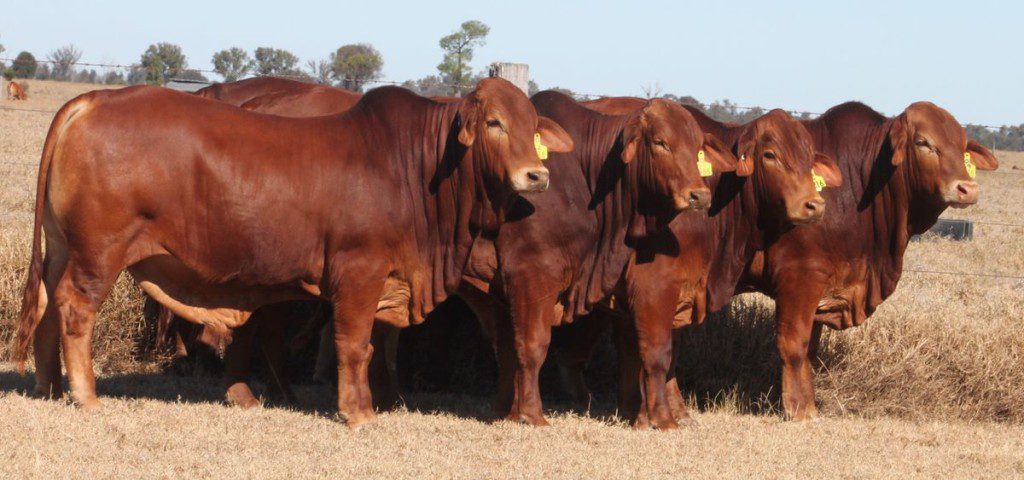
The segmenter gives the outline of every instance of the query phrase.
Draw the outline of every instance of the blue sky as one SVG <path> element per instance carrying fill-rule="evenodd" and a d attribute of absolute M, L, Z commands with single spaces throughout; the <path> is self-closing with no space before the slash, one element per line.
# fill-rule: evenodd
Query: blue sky
<path fill-rule="evenodd" d="M 19 0 L 15 15 L 6 7 L 0 19 L 0 42 L 7 48 L 6 57 L 26 49 L 39 57 L 69 41 L 84 51 L 83 61 L 133 63 L 151 42 L 168 41 L 182 46 L 193 68 L 209 69 L 211 53 L 224 48 L 270 46 L 291 50 L 304 60 L 324 58 L 340 44 L 370 42 L 384 54 L 386 79 L 403 80 L 433 73 L 442 56 L 436 41 L 467 19 L 482 20 L 492 28 L 487 44 L 477 51 L 474 67 L 478 70 L 497 60 L 528 63 L 540 87 L 563 86 L 583 93 L 638 96 L 645 85 L 661 85 L 663 93 L 691 94 L 704 102 L 726 97 L 741 105 L 757 105 L 818 112 L 849 99 L 861 100 L 890 115 L 916 100 L 931 100 L 951 111 L 960 121 L 991 124 L 1024 124 L 1024 64 L 1019 56 L 1024 3 L 978 0 L 970 2 L 828 1 L 772 2 L 733 0 L 725 2 L 653 1 L 502 1 L 396 2 L 392 1 L 326 2 L 287 0 L 238 2 L 178 0 L 161 2 L 141 1 Z"/>

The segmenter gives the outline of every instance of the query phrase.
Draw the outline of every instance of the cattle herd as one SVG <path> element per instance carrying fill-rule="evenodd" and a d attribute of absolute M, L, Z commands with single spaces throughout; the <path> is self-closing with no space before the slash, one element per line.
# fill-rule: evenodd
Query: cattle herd
<path fill-rule="evenodd" d="M 418 323 L 450 295 L 465 299 L 493 344 L 499 367 L 496 412 L 510 419 L 544 426 L 538 374 L 547 354 L 553 327 L 573 323 L 562 364 L 569 387 L 585 395 L 581 372 L 603 332 L 611 329 L 619 361 L 619 411 L 635 425 L 671 429 L 690 419 L 674 376 L 679 327 L 700 323 L 739 292 L 760 291 L 776 300 L 777 346 L 782 364 L 782 403 L 786 416 L 798 420 L 817 416 L 812 370 L 823 325 L 838 330 L 861 324 L 897 287 L 909 238 L 927 230 L 947 207 L 968 207 L 980 197 L 975 171 L 998 168 L 994 154 L 969 138 L 952 115 L 930 102 L 915 103 L 889 119 L 860 103 L 840 104 L 814 120 L 798 120 L 777 109 L 743 125 L 717 122 L 701 111 L 663 99 L 609 98 L 583 102 L 550 90 L 529 98 L 505 79 L 484 79 L 464 98 L 425 98 L 398 87 L 382 87 L 364 94 L 268 77 L 210 86 L 192 95 L 149 86 L 85 93 L 64 105 L 52 121 L 41 157 L 29 273 L 24 292 L 15 356 L 22 370 L 32 345 L 38 396 L 61 397 L 62 358 L 74 402 L 86 409 L 99 407 L 90 346 L 97 310 L 123 269 L 161 309 L 161 331 L 230 341 L 225 353 L 227 400 L 246 407 L 258 403 L 247 384 L 250 349 L 256 337 L 272 365 L 285 361 L 283 326 L 302 321 L 307 334 L 326 322 L 336 353 L 338 411 L 353 428 L 375 419 L 375 410 L 398 398 L 392 370 L 396 329 Z M 325 302 L 331 315 L 297 319 L 289 302 Z M 287 379 L 277 378 L 269 393 L 290 398 Z"/>

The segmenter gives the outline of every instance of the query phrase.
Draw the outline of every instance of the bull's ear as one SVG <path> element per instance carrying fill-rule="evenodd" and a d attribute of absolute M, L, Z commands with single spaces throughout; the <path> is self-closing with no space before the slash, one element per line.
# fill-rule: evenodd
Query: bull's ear
<path fill-rule="evenodd" d="M 998 161 L 994 153 L 975 140 L 969 140 L 967 146 L 967 152 L 971 154 L 971 161 L 976 165 L 977 169 L 990 171 L 998 169 Z"/>
<path fill-rule="evenodd" d="M 723 172 L 731 172 L 735 171 L 738 176 L 748 176 L 752 170 L 745 172 L 741 172 L 739 163 L 735 155 L 716 137 L 709 133 L 704 133 L 704 140 L 702 148 L 705 153 L 706 160 L 710 162 L 715 170 Z"/>
<path fill-rule="evenodd" d="M 748 176 L 753 173 L 755 164 L 754 160 L 756 141 L 756 129 L 753 125 L 749 125 L 742 133 L 734 148 L 733 152 L 738 162 L 736 170 L 736 175 L 741 176 Z"/>
<path fill-rule="evenodd" d="M 906 113 L 903 113 L 894 120 L 891 127 L 888 135 L 888 139 L 892 150 L 892 155 L 891 162 L 893 166 L 897 166 L 904 162 L 908 154 L 908 145 L 912 142 L 908 142 L 908 138 L 911 133 Z"/>
<path fill-rule="evenodd" d="M 841 186 L 843 182 L 843 178 L 838 166 L 832 158 L 822 153 L 815 153 L 814 157 L 813 168 L 814 173 L 824 178 L 827 186 L 832 187 L 836 187 Z"/>
<path fill-rule="evenodd" d="M 458 141 L 466 147 L 471 147 L 475 141 L 476 133 L 476 109 L 479 103 L 471 96 L 461 100 L 459 108 L 460 130 L 458 136 Z"/>
<path fill-rule="evenodd" d="M 621 159 L 624 164 L 629 164 L 636 158 L 638 147 L 643 135 L 643 129 L 642 124 L 644 121 L 643 112 L 628 120 L 621 135 L 621 140 L 623 144 Z"/>
<path fill-rule="evenodd" d="M 631 139 L 626 138 L 622 139 L 626 142 L 622 149 L 621 159 L 624 164 L 628 164 L 635 159 L 636 155 L 637 146 L 638 142 L 636 138 Z"/>
<path fill-rule="evenodd" d="M 574 149 L 574 144 L 572 139 L 569 135 L 559 124 L 547 117 L 541 116 L 538 119 L 538 126 L 537 131 L 540 135 L 540 141 L 551 152 L 558 152 L 565 153 L 570 152 Z"/>

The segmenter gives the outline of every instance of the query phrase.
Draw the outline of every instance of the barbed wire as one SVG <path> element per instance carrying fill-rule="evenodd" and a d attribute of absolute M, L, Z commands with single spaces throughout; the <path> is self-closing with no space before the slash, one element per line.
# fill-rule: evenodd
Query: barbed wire
<path fill-rule="evenodd" d="M 36 60 L 37 63 L 44 63 L 54 65 L 61 65 L 133 70 L 143 70 L 146 68 L 140 64 L 121 64 L 82 62 L 60 62 L 52 60 Z M 357 79 L 350 77 L 335 77 L 336 80 L 354 82 L 359 82 L 364 84 L 401 86 L 409 84 L 415 84 L 414 80 L 401 81 L 385 79 Z M 273 73 L 275 74 L 257 74 L 256 77 L 267 76 L 305 80 L 316 80 L 316 76 L 304 74 Z M 767 107 L 739 105 L 729 103 L 721 106 L 725 108 L 730 108 L 748 111 L 761 111 L 766 112 L 772 109 Z M 615 95 L 597 94 L 572 91 L 573 95 L 588 100 L 617 96 Z M 789 114 L 800 117 L 811 116 L 820 116 L 823 112 L 817 112 L 783 109 Z M 961 125 L 965 127 L 972 126 L 992 130 L 997 130 L 1011 126 L 1009 125 L 999 126 L 971 123 Z M 222 75 L 217 70 L 189 68 L 183 70 L 205 74 Z M 443 83 L 436 83 L 432 86 L 451 88 L 465 88 L 466 85 Z M 12 62 L 16 60 L 8 57 L 0 57 L 0 61 L 7 62 Z M 206 80 L 212 84 L 217 82 Z M 715 104 L 707 104 L 711 106 Z"/>

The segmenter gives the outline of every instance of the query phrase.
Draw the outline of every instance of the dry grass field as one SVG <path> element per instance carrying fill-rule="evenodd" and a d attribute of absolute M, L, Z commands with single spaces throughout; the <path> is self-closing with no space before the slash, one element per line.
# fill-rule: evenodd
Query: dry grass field
<path fill-rule="evenodd" d="M 382 415 L 379 423 L 354 433 L 333 419 L 333 392 L 327 387 L 301 386 L 299 406 L 245 411 L 221 406 L 217 378 L 161 376 L 152 357 L 137 352 L 144 330 L 140 297 L 128 278 L 123 278 L 101 313 L 95 348 L 105 409 L 92 415 L 60 402 L 36 400 L 24 396 L 32 380 L 0 366 L 0 470 L 4 477 L 214 477 L 275 478 L 290 477 L 493 478 L 810 477 L 876 478 L 903 477 L 1007 478 L 1024 476 L 1024 280 L 924 272 L 935 271 L 1024 276 L 1024 228 L 991 223 L 1024 224 L 1024 154 L 1000 153 L 1001 170 L 979 173 L 983 193 L 979 206 L 946 212 L 946 217 L 976 220 L 974 241 L 961 243 L 931 237 L 911 245 L 906 260 L 907 271 L 896 292 L 862 328 L 824 334 L 823 366 L 816 375 L 823 420 L 800 424 L 782 422 L 777 411 L 778 361 L 774 354 L 770 299 L 744 295 L 729 310 L 688 333 L 682 383 L 699 410 L 697 427 L 667 433 L 633 431 L 612 417 L 608 400 L 585 416 L 552 404 L 552 426 L 541 430 L 492 420 L 486 397 L 457 394 L 411 394 L 404 409 Z M 7 357 L 27 262 L 36 169 L 50 113 L 0 110 L 0 358 Z M 29 102 L 0 101 L 0 107 L 54 110 L 70 98 L 95 86 L 30 81 Z"/>

